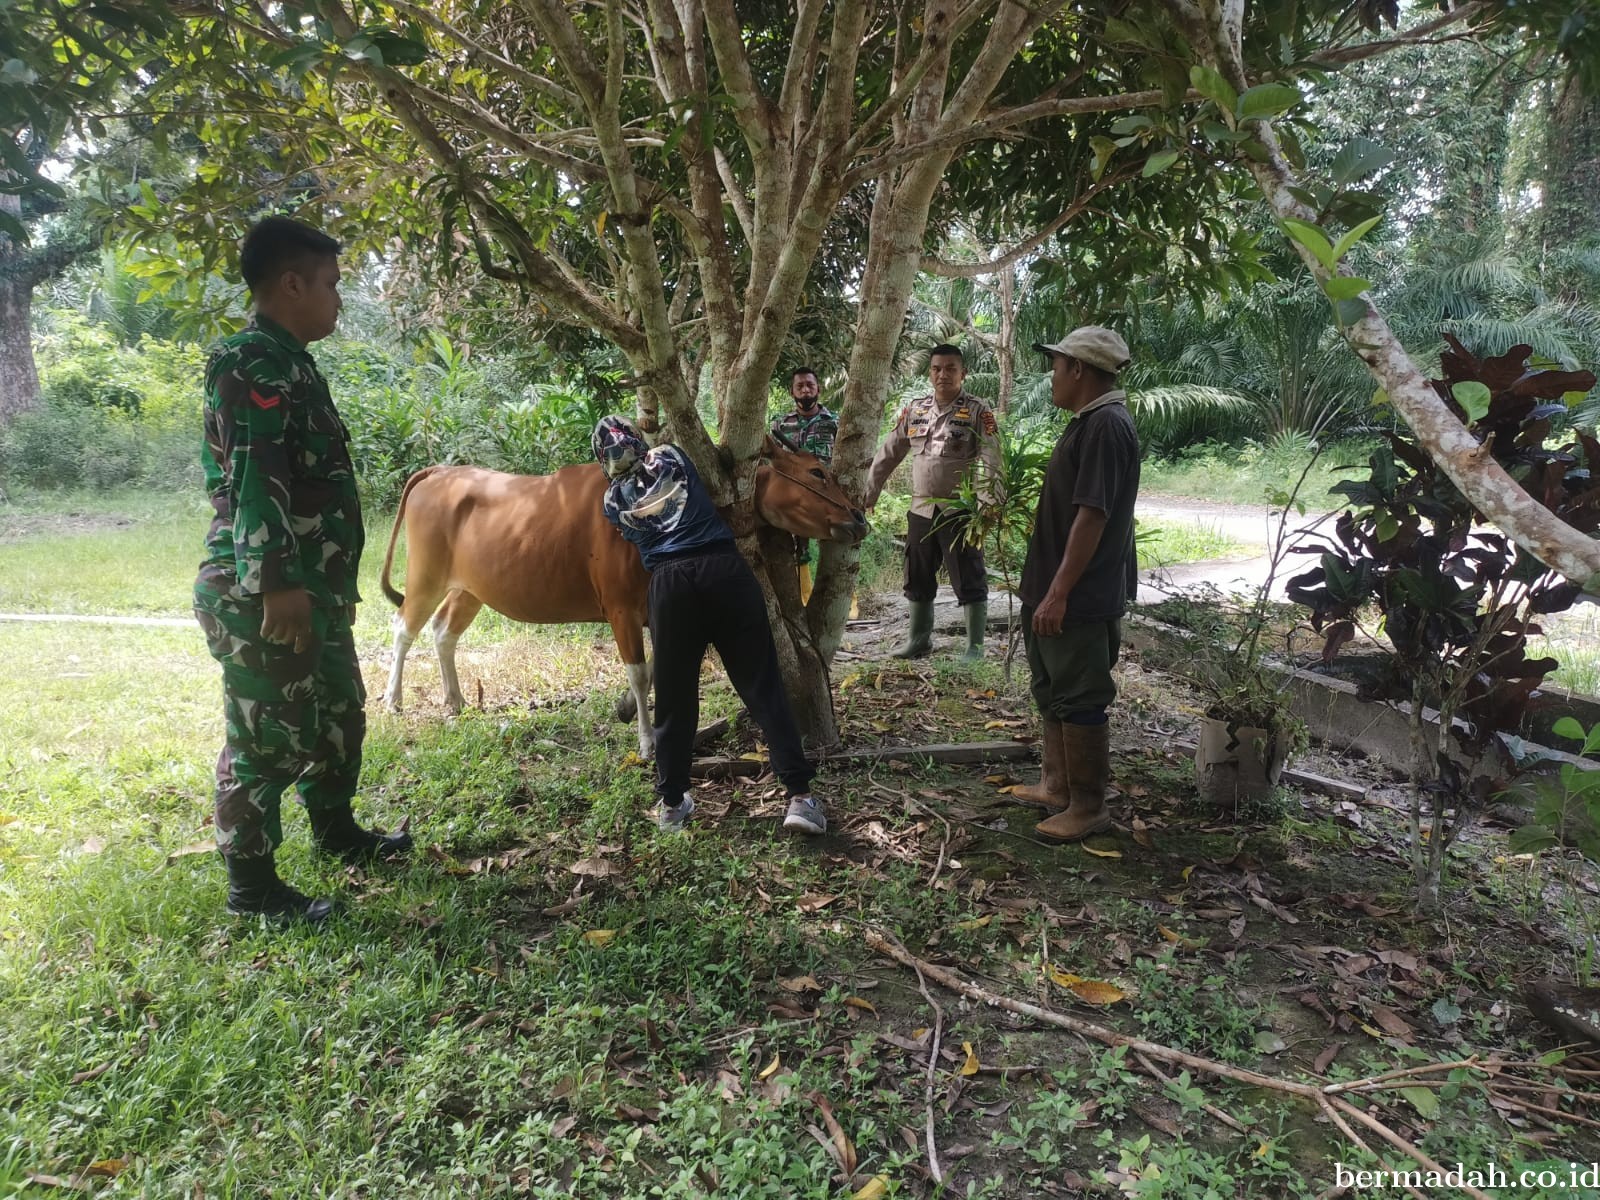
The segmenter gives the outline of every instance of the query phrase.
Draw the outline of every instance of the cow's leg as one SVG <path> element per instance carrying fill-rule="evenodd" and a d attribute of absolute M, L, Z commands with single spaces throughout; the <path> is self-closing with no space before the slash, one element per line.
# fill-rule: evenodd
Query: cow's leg
<path fill-rule="evenodd" d="M 402 705 L 403 671 L 405 659 L 415 638 L 415 631 L 408 627 L 403 607 L 394 616 L 392 623 L 394 637 L 393 648 L 393 661 L 387 686 L 384 693 L 384 703 L 391 712 L 400 713 Z"/>
<path fill-rule="evenodd" d="M 472 594 L 461 589 L 454 589 L 449 594 L 444 604 L 435 615 L 432 624 L 433 637 L 445 691 L 445 703 L 450 712 L 459 713 L 464 706 L 464 698 L 461 691 L 455 661 L 455 649 L 460 636 L 473 621 L 483 606 L 482 601 Z"/>
<path fill-rule="evenodd" d="M 623 719 L 632 716 L 636 718 L 640 758 L 649 759 L 654 755 L 653 726 L 650 713 L 649 696 L 651 681 L 651 666 L 645 656 L 642 614 L 630 613 L 613 616 L 610 622 L 628 677 L 629 693 L 618 705 L 618 716 Z M 625 714 L 631 698 L 633 712 Z"/>

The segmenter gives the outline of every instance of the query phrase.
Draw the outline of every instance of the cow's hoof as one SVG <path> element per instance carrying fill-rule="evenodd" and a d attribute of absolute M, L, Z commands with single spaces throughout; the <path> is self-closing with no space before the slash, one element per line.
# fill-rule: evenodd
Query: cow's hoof
<path fill-rule="evenodd" d="M 623 722 L 632 721 L 637 713 L 637 702 L 631 691 L 625 693 L 618 699 L 614 710 L 616 719 Z"/>

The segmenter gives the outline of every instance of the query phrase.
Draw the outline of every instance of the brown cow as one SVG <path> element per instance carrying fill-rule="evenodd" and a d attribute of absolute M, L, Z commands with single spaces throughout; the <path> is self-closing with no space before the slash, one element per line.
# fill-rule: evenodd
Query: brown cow
<path fill-rule="evenodd" d="M 512 619 L 527 623 L 609 622 L 626 669 L 637 718 L 641 757 L 654 750 L 647 697 L 651 677 L 644 650 L 649 575 L 637 551 L 604 517 L 601 500 L 608 482 L 597 463 L 568 466 L 548 476 L 517 476 L 469 466 L 431 466 L 416 473 L 406 482 L 380 577 L 384 593 L 400 609 L 394 620 L 394 660 L 384 700 L 392 711 L 400 710 L 404 659 L 429 615 L 449 709 L 459 713 L 464 703 L 455 666 L 455 644 L 484 604 Z M 756 478 L 755 505 L 759 519 L 800 537 L 858 543 L 868 531 L 865 520 L 821 460 L 768 440 Z M 402 523 L 408 537 L 405 596 L 389 583 L 394 549 Z"/>

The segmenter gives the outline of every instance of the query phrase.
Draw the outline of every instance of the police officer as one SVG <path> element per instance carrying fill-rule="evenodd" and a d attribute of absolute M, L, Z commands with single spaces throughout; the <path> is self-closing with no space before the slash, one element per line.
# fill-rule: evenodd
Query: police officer
<path fill-rule="evenodd" d="M 226 737 L 216 766 L 215 835 L 229 875 L 228 912 L 319 922 L 331 914 L 332 901 L 308 897 L 277 878 L 273 854 L 282 840 L 280 794 L 294 786 L 307 807 L 316 846 L 354 862 L 410 849 L 409 834 L 387 836 L 358 826 L 351 805 L 361 766 L 365 694 L 352 634 L 364 530 L 347 432 L 307 346 L 333 332 L 340 308 L 339 242 L 297 221 L 271 216 L 250 229 L 241 246 L 241 270 L 256 312 L 244 330 L 223 340 L 210 356 L 205 382 L 203 468 L 214 515 L 194 591 L 194 608 L 212 654 L 222 665 Z"/>
<path fill-rule="evenodd" d="M 962 389 L 966 373 L 962 352 L 954 345 L 940 344 L 931 350 L 929 373 L 933 393 L 916 399 L 904 408 L 869 469 L 865 499 L 866 508 L 873 507 L 891 473 L 910 451 L 913 456 L 912 501 L 906 541 L 904 594 L 911 608 L 909 639 L 893 656 L 904 658 L 922 657 L 930 653 L 937 569 L 943 561 L 958 601 L 965 608 L 968 637 L 966 659 L 982 658 L 987 609 L 987 579 L 982 547 L 966 542 L 967 520 L 942 507 L 957 493 L 963 477 L 981 457 L 991 481 L 981 485 L 988 491 L 995 487 L 1001 471 L 996 419 L 988 404 Z"/>

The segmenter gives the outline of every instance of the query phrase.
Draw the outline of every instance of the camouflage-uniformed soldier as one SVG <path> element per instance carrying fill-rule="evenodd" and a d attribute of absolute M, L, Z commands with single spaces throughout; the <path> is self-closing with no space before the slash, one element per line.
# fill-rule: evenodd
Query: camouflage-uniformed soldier
<path fill-rule="evenodd" d="M 251 324 L 216 347 L 207 367 L 202 460 L 214 515 L 194 591 L 195 610 L 212 654 L 223 666 L 226 738 L 216 766 L 215 832 L 230 877 L 228 911 L 321 921 L 333 909 L 330 901 L 310 898 L 277 879 L 273 855 L 283 836 L 279 812 L 282 790 L 294 786 L 307 806 L 317 847 L 353 861 L 409 849 L 409 834 L 383 835 L 357 825 L 350 806 L 360 772 L 365 696 L 352 634 L 364 530 L 347 432 L 306 344 L 332 333 L 340 307 L 338 241 L 288 218 L 267 218 L 249 231 L 241 247 L 242 272 L 256 308 Z"/>
<path fill-rule="evenodd" d="M 820 403 L 818 377 L 812 368 L 803 365 L 791 371 L 790 393 L 796 407 L 772 420 L 770 427 L 773 433 L 786 440 L 796 448 L 817 457 L 826 464 L 831 462 L 838 431 L 838 422 L 834 414 Z M 794 540 L 802 605 L 809 601 L 813 583 L 811 567 L 812 549 L 810 540 L 796 536 Z"/>
<path fill-rule="evenodd" d="M 956 495 L 963 478 L 979 459 L 986 464 L 989 481 L 999 480 L 1001 470 L 996 420 L 987 403 L 963 390 L 966 371 L 960 349 L 944 343 L 931 350 L 929 376 L 934 391 L 907 404 L 870 466 L 864 500 L 872 508 L 891 474 L 909 451 L 912 455 L 912 507 L 908 515 L 904 592 L 911 609 L 909 639 L 894 655 L 903 658 L 923 657 L 930 652 L 938 567 L 943 561 L 958 601 L 965 610 L 968 638 L 965 658 L 981 659 L 987 613 L 987 577 L 981 545 L 970 545 L 966 538 L 967 521 L 942 509 L 940 502 Z"/>

